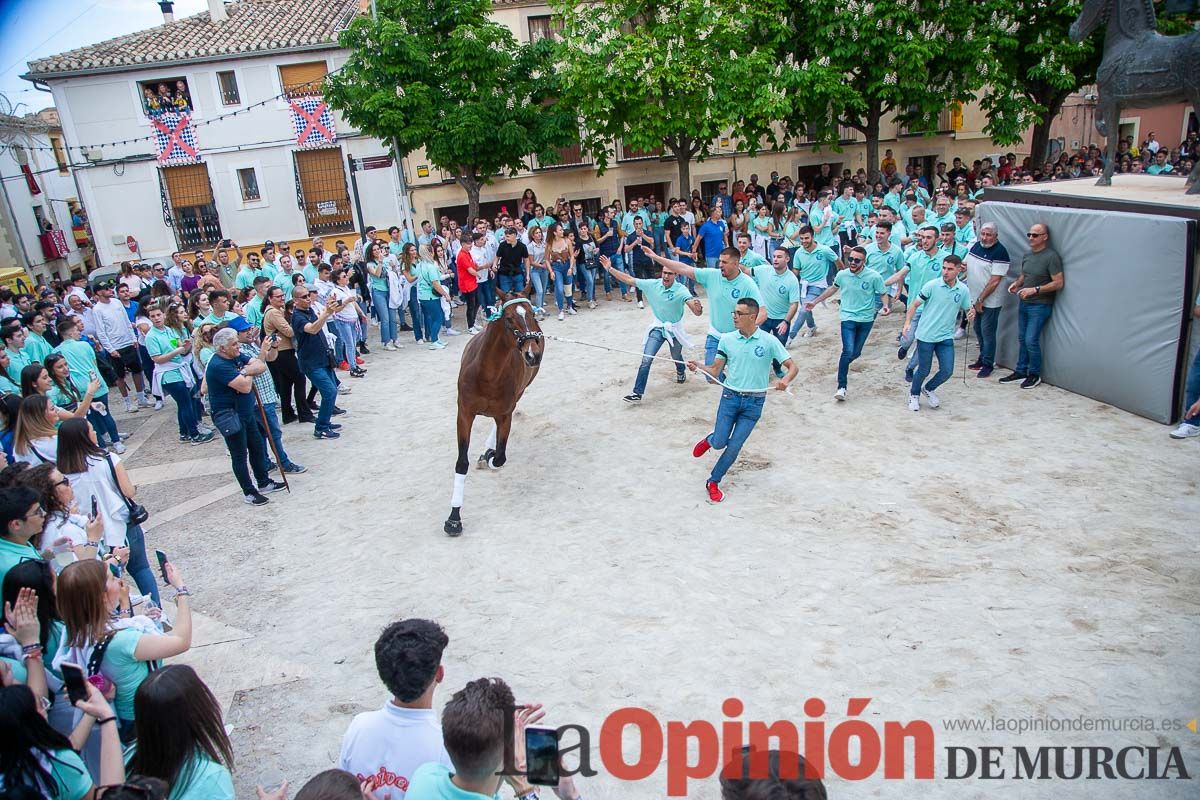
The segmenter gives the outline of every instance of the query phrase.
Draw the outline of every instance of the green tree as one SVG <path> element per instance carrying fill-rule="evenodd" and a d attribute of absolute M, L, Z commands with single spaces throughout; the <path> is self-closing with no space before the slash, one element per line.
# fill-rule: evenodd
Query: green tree
<path fill-rule="evenodd" d="M 791 115 L 796 95 L 828 97 L 840 90 L 830 71 L 818 67 L 806 72 L 789 68 L 775 58 L 783 0 L 761 0 L 752 4 L 734 0 L 677 0 L 666 5 L 658 0 L 600 0 L 592 4 L 553 0 L 562 24 L 559 67 L 566 103 L 576 109 L 582 123 L 582 143 L 601 174 L 613 158 L 615 140 L 620 139 L 626 148 L 645 151 L 663 147 L 677 162 L 681 194 L 691 189 L 690 161 L 708 158 L 721 137 L 730 135 L 737 148 L 749 151 L 780 144 L 779 129 L 774 123 Z"/>
<path fill-rule="evenodd" d="M 979 97 L 989 120 L 983 131 L 1003 145 L 1020 141 L 1032 125 L 1031 157 L 1035 163 L 1049 158 L 1049 133 L 1051 122 L 1059 114 L 1066 99 L 1081 88 L 1094 82 L 1102 53 L 1103 29 L 1078 44 L 1070 39 L 1069 29 L 1083 7 L 1082 1 L 1024 3 L 1017 0 L 987 0 L 981 9 L 986 23 L 980 28 L 982 53 L 980 69 L 988 84 Z M 1165 2 L 1155 3 L 1159 32 L 1166 34 L 1184 33 L 1191 28 L 1188 18 L 1165 17 Z"/>
<path fill-rule="evenodd" d="M 816 140 L 817 144 L 837 142 L 836 123 L 862 132 L 866 142 L 868 173 L 874 175 L 879 169 L 879 144 L 882 120 L 891 113 L 912 132 L 934 132 L 940 115 L 954 102 L 967 99 L 982 82 L 977 69 L 978 49 L 974 43 L 978 10 L 973 0 L 807 0 L 788 4 L 780 55 L 801 71 L 816 63 L 842 77 L 845 92 L 830 103 L 823 96 L 801 96 L 788 125 L 789 136 Z"/>
<path fill-rule="evenodd" d="M 451 175 L 467 194 L 470 217 L 478 215 L 480 189 L 498 174 L 525 169 L 532 154 L 542 163 L 555 163 L 558 148 L 572 144 L 578 135 L 575 114 L 554 100 L 558 91 L 550 44 L 519 45 L 508 28 L 490 19 L 491 0 L 377 0 L 377 18 L 359 17 L 341 34 L 339 43 L 352 52 L 345 65 L 327 79 L 326 97 L 357 128 L 385 142 L 394 142 L 399 157 L 423 147 L 430 163 Z"/>

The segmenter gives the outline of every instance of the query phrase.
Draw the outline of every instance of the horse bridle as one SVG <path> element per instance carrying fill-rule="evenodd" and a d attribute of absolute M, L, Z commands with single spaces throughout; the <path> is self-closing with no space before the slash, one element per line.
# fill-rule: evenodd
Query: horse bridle
<path fill-rule="evenodd" d="M 519 304 L 527 304 L 532 310 L 532 304 L 527 298 L 519 297 L 504 302 L 497 312 L 497 315 L 504 320 L 504 326 L 507 331 L 513 335 L 516 341 L 516 347 L 519 351 L 526 343 L 533 341 L 543 341 L 544 337 L 542 331 L 521 331 L 512 326 L 504 316 L 504 312 L 508 307 Z"/>

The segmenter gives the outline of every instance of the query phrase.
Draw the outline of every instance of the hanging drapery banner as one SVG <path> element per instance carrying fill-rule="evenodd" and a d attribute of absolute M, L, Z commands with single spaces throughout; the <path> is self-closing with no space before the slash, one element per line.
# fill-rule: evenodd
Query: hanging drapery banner
<path fill-rule="evenodd" d="M 166 164 L 193 164 L 201 161 L 194 129 L 190 115 L 173 112 L 167 112 L 149 119 L 155 130 L 155 139 L 159 162 Z"/>
<path fill-rule="evenodd" d="M 38 184 L 29 164 L 26 163 L 21 165 L 21 171 L 24 176 L 31 195 L 36 195 L 41 194 L 42 190 Z"/>
<path fill-rule="evenodd" d="M 336 134 L 332 112 L 321 96 L 311 95 L 289 99 L 298 146 L 302 148 L 312 148 L 336 144 Z"/>

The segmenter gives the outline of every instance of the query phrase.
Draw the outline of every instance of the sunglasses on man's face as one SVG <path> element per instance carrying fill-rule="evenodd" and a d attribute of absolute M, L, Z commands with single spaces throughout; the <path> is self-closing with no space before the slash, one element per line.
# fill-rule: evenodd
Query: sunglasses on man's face
<path fill-rule="evenodd" d="M 845 260 L 850 264 L 860 264 L 864 263 L 864 259 L 852 257 L 849 257 Z"/>

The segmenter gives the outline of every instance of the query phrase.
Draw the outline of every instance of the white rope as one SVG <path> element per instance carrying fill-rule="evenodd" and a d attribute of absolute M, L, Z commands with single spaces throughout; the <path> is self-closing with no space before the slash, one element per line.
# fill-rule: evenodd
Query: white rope
<path fill-rule="evenodd" d="M 664 360 L 676 365 L 680 363 L 671 357 L 658 355 L 648 356 L 641 352 L 631 351 L 593 343 L 586 342 L 549 334 L 544 334 L 546 338 L 568 343 L 620 353 L 638 356 L 640 358 L 650 358 L 656 360 Z M 735 390 L 728 386 L 717 378 L 705 373 L 707 381 L 724 387 L 740 394 L 745 394 L 739 390 Z M 790 387 L 781 393 L 794 397 Z"/>

